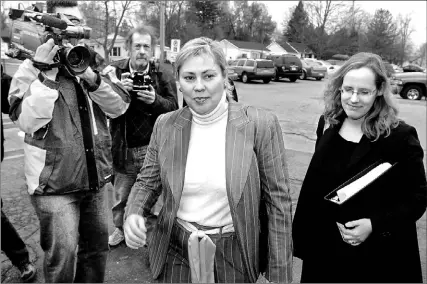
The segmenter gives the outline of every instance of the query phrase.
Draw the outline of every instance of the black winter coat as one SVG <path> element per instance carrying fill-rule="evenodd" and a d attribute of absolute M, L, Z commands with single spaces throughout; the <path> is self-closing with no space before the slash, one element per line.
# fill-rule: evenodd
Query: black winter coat
<path fill-rule="evenodd" d="M 356 147 L 346 168 L 344 177 L 337 179 L 328 175 L 328 169 L 322 166 L 330 154 L 335 150 L 333 146 L 341 125 L 328 128 L 319 140 L 302 186 L 293 222 L 293 233 L 294 255 L 303 260 L 301 282 L 422 282 L 422 276 L 416 226 L 416 222 L 425 212 L 427 204 L 427 191 L 426 174 L 423 162 L 423 152 L 415 128 L 402 122 L 394 129 L 388 137 L 382 137 L 375 142 L 370 142 L 365 135 Z M 370 216 L 373 232 L 361 245 L 351 246 L 343 241 L 336 223 L 334 213 L 327 201 L 323 200 L 324 196 L 338 186 L 344 181 L 380 159 L 393 163 L 398 162 L 394 169 L 397 174 L 393 175 L 382 185 L 381 190 L 386 193 Z"/>

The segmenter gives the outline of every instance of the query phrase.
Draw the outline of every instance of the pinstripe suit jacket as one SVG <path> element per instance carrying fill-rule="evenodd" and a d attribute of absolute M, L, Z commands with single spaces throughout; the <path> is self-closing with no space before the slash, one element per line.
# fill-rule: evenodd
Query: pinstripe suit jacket
<path fill-rule="evenodd" d="M 252 107 L 246 107 L 237 103 L 230 103 L 226 133 L 226 188 L 234 226 L 238 238 L 244 264 L 251 281 L 256 282 L 260 272 L 266 272 L 266 279 L 275 282 L 292 282 L 292 276 L 291 200 L 290 196 L 288 172 L 285 156 L 285 151 L 282 133 L 277 117 L 272 113 Z M 161 115 L 156 121 L 144 164 L 132 189 L 127 208 L 127 215 L 134 214 L 146 215 L 155 203 L 162 190 L 164 204 L 159 216 L 157 225 L 150 237 L 149 253 L 151 270 L 155 279 L 159 276 L 165 263 L 172 227 L 179 207 L 184 181 L 187 155 L 190 137 L 192 115 L 189 109 L 185 107 L 176 111 Z"/>

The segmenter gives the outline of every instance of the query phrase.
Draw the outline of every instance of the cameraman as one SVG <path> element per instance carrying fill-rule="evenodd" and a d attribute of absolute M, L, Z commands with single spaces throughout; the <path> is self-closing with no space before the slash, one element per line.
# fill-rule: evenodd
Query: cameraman
<path fill-rule="evenodd" d="M 130 31 L 126 40 L 126 48 L 129 54 L 129 58 L 114 62 L 104 70 L 104 72 L 115 71 L 117 78 L 121 79 L 121 83 L 131 94 L 131 102 L 129 108 L 125 114 L 111 121 L 111 133 L 113 141 L 112 150 L 113 155 L 115 204 L 112 209 L 115 230 L 109 238 L 109 244 L 114 247 L 124 241 L 123 226 L 126 203 L 132 187 L 143 164 L 155 121 L 159 115 L 174 110 L 178 109 L 176 83 L 171 72 L 163 68 L 159 70 L 150 59 L 154 54 L 156 40 L 152 28 L 146 26 L 136 28 Z M 149 90 L 135 91 L 132 78 L 135 72 L 151 77 L 152 84 L 148 86 Z M 155 219 L 153 214 L 147 223 L 153 224 Z"/>
<path fill-rule="evenodd" d="M 54 283 L 67 282 L 103 282 L 108 252 L 108 231 L 105 185 L 110 182 L 112 174 L 111 138 L 107 124 L 107 116 L 114 118 L 123 114 L 128 108 L 130 99 L 127 92 L 88 67 L 84 73 L 74 76 L 62 65 L 58 68 L 42 71 L 36 68 L 33 62 L 27 58 L 19 67 L 12 80 L 9 96 L 11 118 L 25 134 L 24 146 L 25 158 L 25 173 L 30 199 L 40 222 L 40 244 L 44 252 L 44 273 L 45 281 Z M 82 18 L 76 1 L 47 0 L 48 13 L 62 13 Z M 33 60 L 43 64 L 51 64 L 59 49 L 52 38 L 37 48 Z"/>

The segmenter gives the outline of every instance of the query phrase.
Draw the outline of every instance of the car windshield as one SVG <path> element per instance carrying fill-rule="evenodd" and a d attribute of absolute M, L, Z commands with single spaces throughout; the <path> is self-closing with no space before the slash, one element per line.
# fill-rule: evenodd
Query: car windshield
<path fill-rule="evenodd" d="M 257 67 L 260 68 L 273 68 L 274 66 L 273 62 L 269 60 L 265 60 L 261 61 L 257 61 Z"/>

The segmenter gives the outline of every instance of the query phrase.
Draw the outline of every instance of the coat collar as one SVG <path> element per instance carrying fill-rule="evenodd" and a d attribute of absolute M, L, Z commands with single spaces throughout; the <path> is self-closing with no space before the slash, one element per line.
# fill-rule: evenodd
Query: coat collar
<path fill-rule="evenodd" d="M 367 155 L 371 149 L 371 141 L 364 134 L 356 147 L 351 157 L 347 168 L 349 168 L 355 165 Z M 330 126 L 324 133 L 319 143 L 318 148 L 321 152 L 328 152 L 324 150 L 332 146 L 331 141 L 339 135 L 339 131 L 342 125 L 342 122 L 334 126 Z"/>
<path fill-rule="evenodd" d="M 237 206 L 241 196 L 247 177 L 251 162 L 253 150 L 253 143 L 254 139 L 248 139 L 245 137 L 253 137 L 254 132 L 253 127 L 247 127 L 249 120 L 245 113 L 244 105 L 230 102 L 228 109 L 228 119 L 226 133 L 226 180 L 227 194 L 231 205 Z M 174 126 L 172 137 L 174 138 L 173 148 L 172 152 L 181 154 L 174 154 L 172 159 L 173 169 L 167 172 L 167 178 L 171 188 L 175 200 L 176 210 L 179 206 L 185 178 L 185 173 L 191 130 L 192 115 L 187 105 L 178 114 L 173 124 Z"/>

